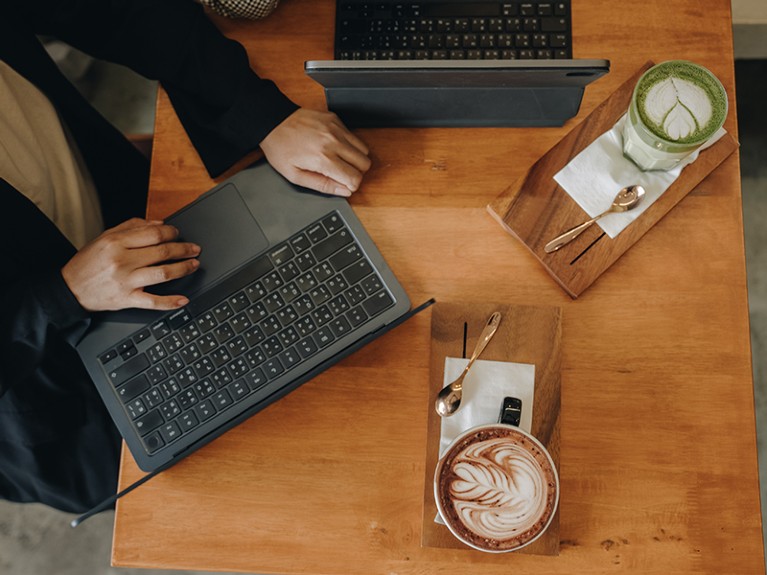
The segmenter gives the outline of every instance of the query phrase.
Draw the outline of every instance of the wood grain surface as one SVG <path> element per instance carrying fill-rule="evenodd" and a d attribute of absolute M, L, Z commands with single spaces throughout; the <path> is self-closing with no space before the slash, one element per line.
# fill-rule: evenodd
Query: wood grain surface
<path fill-rule="evenodd" d="M 705 65 L 721 79 L 731 99 L 725 128 L 737 139 L 730 0 L 645 0 L 641 1 L 581 0 L 572 4 L 575 57 L 609 59 L 612 71 L 587 88 L 579 115 L 560 129 L 369 129 L 357 133 L 370 147 L 374 165 L 350 202 L 414 302 L 434 296 L 438 302 L 486 302 L 562 308 L 562 340 L 560 438 L 560 556 L 513 554 L 499 556 L 421 546 L 430 375 L 431 309 L 419 314 L 119 501 L 115 518 L 112 560 L 115 566 L 295 574 L 465 575 L 642 573 L 655 575 L 764 574 L 738 152 L 731 155 L 657 223 L 576 301 L 566 294 L 523 244 L 506 233 L 487 212 L 485 207 L 633 75 L 645 62 L 684 58 Z M 271 17 L 254 23 L 216 20 L 225 33 L 244 42 L 256 71 L 274 80 L 297 104 L 323 107 L 322 89 L 303 74 L 303 61 L 332 57 L 333 0 L 285 0 Z M 154 218 L 166 215 L 212 186 L 163 92 L 159 93 L 149 211 Z M 126 452 L 119 482 L 124 487 L 142 475 Z"/>
<path fill-rule="evenodd" d="M 634 88 L 639 78 L 653 63 L 647 62 L 566 136 L 533 165 L 525 175 L 505 189 L 488 207 L 489 212 L 506 230 L 525 244 L 551 274 L 572 297 L 577 297 L 587 288 L 687 194 L 737 149 L 738 145 L 729 132 L 707 149 L 691 164 L 684 168 L 679 176 L 652 205 L 616 237 L 612 239 L 597 226 L 593 226 L 556 252 L 545 253 L 546 243 L 590 217 L 554 180 L 554 176 L 576 156 L 615 124 L 628 108 Z"/>
<path fill-rule="evenodd" d="M 422 545 L 430 547 L 461 549 L 470 549 L 451 534 L 447 527 L 434 521 L 437 512 L 433 489 L 433 476 L 439 456 L 440 430 L 440 419 L 433 407 L 435 397 L 444 384 L 443 374 L 446 357 L 461 357 L 464 344 L 464 326 L 466 324 L 467 358 L 485 326 L 490 315 L 497 310 L 503 316 L 497 331 L 482 354 L 481 359 L 529 364 L 535 366 L 533 417 L 530 432 L 545 445 L 558 469 L 560 461 L 560 411 L 561 313 L 559 308 L 512 305 L 484 302 L 463 303 L 437 302 L 432 313 L 430 375 L 430 393 L 425 410 L 428 414 L 422 534 Z M 560 546 L 559 517 L 558 511 L 547 530 L 538 540 L 517 552 L 544 555 L 558 555 Z M 471 551 L 476 555 L 483 552 Z"/>

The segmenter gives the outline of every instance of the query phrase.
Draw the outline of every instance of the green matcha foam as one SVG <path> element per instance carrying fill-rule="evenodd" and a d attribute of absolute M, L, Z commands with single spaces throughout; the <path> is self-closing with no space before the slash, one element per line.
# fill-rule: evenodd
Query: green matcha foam
<path fill-rule="evenodd" d="M 727 96 L 720 82 L 706 69 L 687 61 L 670 61 L 658 65 L 648 71 L 641 79 L 636 89 L 637 109 L 643 123 L 656 135 L 666 140 L 682 144 L 693 144 L 706 140 L 716 132 L 723 123 L 727 112 Z"/>

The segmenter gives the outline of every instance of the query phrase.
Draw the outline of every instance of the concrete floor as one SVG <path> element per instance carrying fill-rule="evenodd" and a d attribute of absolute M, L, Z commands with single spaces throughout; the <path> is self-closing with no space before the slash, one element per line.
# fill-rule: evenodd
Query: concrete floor
<path fill-rule="evenodd" d="M 767 92 L 767 60 L 744 60 L 736 62 L 736 72 L 742 168 L 742 185 L 751 318 L 753 366 L 754 374 L 763 509 L 767 509 L 767 371 L 767 227 L 767 139 L 767 116 L 762 102 Z M 113 512 L 105 512 L 89 520 L 75 530 L 67 527 L 71 516 L 37 505 L 19 505 L 0 501 L 0 573 L 18 575 L 138 575 L 183 574 L 191 572 L 121 569 L 109 567 Z M 139 78 L 124 68 L 97 64 L 91 67 L 81 83 L 83 90 L 102 113 L 126 133 L 148 133 L 152 130 L 156 84 Z"/>

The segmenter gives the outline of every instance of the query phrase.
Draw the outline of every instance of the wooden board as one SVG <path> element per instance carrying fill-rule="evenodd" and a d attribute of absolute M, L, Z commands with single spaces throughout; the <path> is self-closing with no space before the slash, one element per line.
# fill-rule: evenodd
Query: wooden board
<path fill-rule="evenodd" d="M 531 433 L 547 447 L 558 470 L 560 461 L 560 435 L 559 431 L 560 409 L 560 368 L 561 312 L 558 307 L 539 307 L 485 303 L 473 303 L 461 304 L 438 302 L 433 308 L 431 337 L 430 388 L 428 412 L 422 541 L 424 547 L 463 549 L 479 556 L 487 555 L 468 547 L 454 537 L 446 526 L 434 522 L 437 512 L 433 494 L 433 477 L 439 453 L 440 431 L 440 419 L 433 407 L 434 399 L 443 385 L 444 362 L 446 357 L 462 357 L 464 348 L 464 324 L 466 328 L 467 356 L 473 347 L 493 311 L 501 311 L 502 319 L 497 332 L 482 354 L 481 359 L 531 364 L 535 366 L 534 402 Z M 515 553 L 559 555 L 559 509 L 550 526 L 541 538 Z"/>
<path fill-rule="evenodd" d="M 653 62 L 647 62 L 582 122 L 531 167 L 527 173 L 503 191 L 488 207 L 490 214 L 509 232 L 520 240 L 535 256 L 571 297 L 576 298 L 656 223 L 720 164 L 739 146 L 736 140 L 728 133 L 709 148 L 700 152 L 698 159 L 683 169 L 678 179 L 643 213 L 615 238 L 611 238 L 597 226 L 593 226 L 569 244 L 554 253 L 546 254 L 543 247 L 551 240 L 589 217 L 553 178 L 568 162 L 616 123 L 628 108 L 634 87 L 642 73 L 652 66 Z"/>

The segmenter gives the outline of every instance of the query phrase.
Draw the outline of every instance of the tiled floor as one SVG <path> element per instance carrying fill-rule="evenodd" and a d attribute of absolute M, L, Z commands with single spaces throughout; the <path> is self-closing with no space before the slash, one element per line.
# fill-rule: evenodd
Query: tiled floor
<path fill-rule="evenodd" d="M 736 72 L 741 146 L 744 217 L 749 283 L 755 389 L 763 505 L 767 505 L 767 362 L 767 229 L 767 116 L 763 103 L 767 92 L 767 60 L 737 61 Z M 0 573 L 18 575 L 110 575 L 127 574 L 156 575 L 168 573 L 183 575 L 187 572 L 115 569 L 109 566 L 113 513 L 102 513 L 74 530 L 68 527 L 70 516 L 36 505 L 16 505 L 0 501 Z M 100 111 L 126 133 L 151 133 L 154 111 L 155 84 L 139 78 L 124 68 L 100 65 L 92 68 L 82 83 L 83 88 Z"/>

